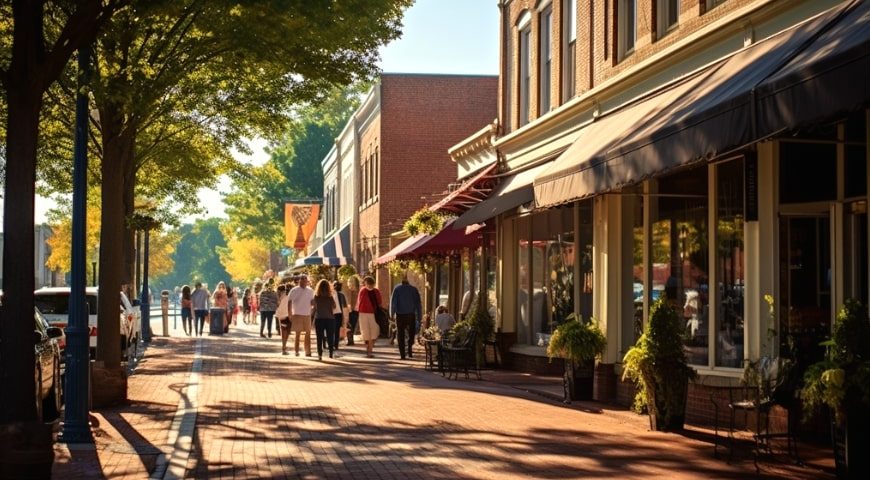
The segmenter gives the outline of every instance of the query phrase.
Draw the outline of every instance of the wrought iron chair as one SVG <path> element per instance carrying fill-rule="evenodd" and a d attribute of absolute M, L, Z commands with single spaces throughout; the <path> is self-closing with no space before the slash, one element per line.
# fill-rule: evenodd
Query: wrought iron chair
<path fill-rule="evenodd" d="M 734 434 L 737 414 L 742 412 L 748 418 L 754 415 L 753 449 L 754 463 L 758 472 L 758 459 L 762 449 L 771 452 L 770 438 L 786 438 L 788 453 L 798 459 L 796 435 L 792 428 L 792 418 L 796 410 L 793 406 L 795 391 L 794 370 L 789 360 L 777 358 L 762 357 L 756 365 L 757 378 L 747 385 L 719 388 L 710 395 L 715 417 L 714 430 L 714 456 L 718 457 L 720 412 L 727 408 L 729 417 L 728 430 L 729 450 L 728 462 L 733 458 L 735 442 Z M 785 432 L 770 432 L 770 412 L 775 405 L 785 406 L 788 411 L 787 428 Z M 728 395 L 728 403 L 723 406 L 718 394 L 725 390 Z"/>
<path fill-rule="evenodd" d="M 476 348 L 476 331 L 470 328 L 467 335 L 456 344 L 454 336 L 447 337 L 448 341 L 442 341 L 440 349 L 441 366 L 442 376 L 446 370 L 447 378 L 453 377 L 457 379 L 461 369 L 464 373 L 467 380 L 469 377 L 469 367 L 473 368 L 476 372 L 479 380 L 481 378 L 479 369 L 477 369 Z"/>

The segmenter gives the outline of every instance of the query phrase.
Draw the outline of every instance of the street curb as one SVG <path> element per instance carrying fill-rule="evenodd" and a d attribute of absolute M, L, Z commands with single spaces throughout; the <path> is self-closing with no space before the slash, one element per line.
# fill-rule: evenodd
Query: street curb
<path fill-rule="evenodd" d="M 203 338 L 199 337 L 196 344 L 195 353 L 187 383 L 186 391 L 179 400 L 178 407 L 172 422 L 167 440 L 167 445 L 172 445 L 170 452 L 165 451 L 158 457 L 155 470 L 149 478 L 153 480 L 184 478 L 188 461 L 192 447 L 198 409 L 198 393 L 202 368 L 202 352 Z"/>

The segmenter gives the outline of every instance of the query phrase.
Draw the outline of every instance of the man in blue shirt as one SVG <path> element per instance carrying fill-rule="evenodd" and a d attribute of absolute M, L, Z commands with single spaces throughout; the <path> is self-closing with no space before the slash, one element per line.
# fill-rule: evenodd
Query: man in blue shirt
<path fill-rule="evenodd" d="M 412 347 L 415 335 L 415 324 L 422 320 L 422 305 L 418 289 L 409 283 L 406 275 L 404 275 L 400 284 L 395 287 L 392 293 L 390 303 L 390 313 L 396 320 L 399 350 L 401 359 L 406 359 L 406 329 L 407 331 L 407 356 L 412 358 Z"/>

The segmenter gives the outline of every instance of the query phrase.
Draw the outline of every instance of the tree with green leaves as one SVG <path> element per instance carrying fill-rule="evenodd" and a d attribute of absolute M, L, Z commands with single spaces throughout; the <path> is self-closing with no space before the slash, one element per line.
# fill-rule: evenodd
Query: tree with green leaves
<path fill-rule="evenodd" d="M 224 266 L 221 253 L 227 246 L 227 242 L 221 230 L 221 219 L 211 218 L 182 226 L 173 234 L 180 238 L 171 256 L 174 266 L 172 270 L 164 276 L 156 279 L 155 284 L 167 289 L 186 284 L 192 285 L 196 280 L 209 283 L 210 287 L 214 287 L 219 281 L 229 281 L 231 277 Z"/>
<path fill-rule="evenodd" d="M 14 0 L 0 4 L 0 84 L 3 90 L 4 150 L 4 245 L 3 262 L 5 299 L 0 310 L 0 372 L 0 423 L 37 421 L 37 411 L 33 396 L 36 389 L 33 369 L 32 324 L 27 319 L 33 316 L 34 259 L 34 201 L 40 116 L 45 92 L 61 75 L 73 53 L 80 47 L 91 43 L 102 26 L 127 2 L 123 0 L 80 0 L 75 2 L 38 0 Z"/>
<path fill-rule="evenodd" d="M 233 168 L 231 148 L 244 149 L 243 139 L 256 135 L 270 136 L 281 129 L 295 103 L 318 100 L 331 86 L 369 77 L 376 73 L 377 47 L 398 36 L 402 13 L 411 0 L 351 0 L 343 2 L 287 2 L 280 0 L 258 0 L 246 2 L 227 0 L 154 0 L 136 2 L 114 17 L 95 46 L 95 73 L 92 88 L 96 114 L 92 119 L 101 157 L 102 216 L 100 289 L 113 290 L 130 280 L 134 262 L 132 234 L 124 222 L 133 212 L 133 199 L 140 195 L 163 199 L 159 193 L 175 195 L 171 200 L 183 200 L 203 182 L 213 184 L 219 175 Z M 100 315 L 98 357 L 112 367 L 116 359 L 115 325 L 108 313 Z M 99 312 L 111 311 L 107 302 Z"/>
<path fill-rule="evenodd" d="M 306 103 L 295 108 L 292 120 L 288 122 L 279 141 L 273 143 L 268 150 L 270 158 L 264 165 L 245 169 L 234 175 L 234 191 L 224 195 L 224 202 L 228 205 L 229 227 L 238 237 L 263 240 L 271 249 L 277 250 L 284 246 L 283 221 L 284 202 L 289 199 L 310 198 L 321 198 L 323 194 L 323 175 L 321 162 L 328 153 L 349 118 L 358 107 L 363 95 L 370 87 L 370 82 L 359 82 L 349 86 L 332 88 L 323 101 Z"/>

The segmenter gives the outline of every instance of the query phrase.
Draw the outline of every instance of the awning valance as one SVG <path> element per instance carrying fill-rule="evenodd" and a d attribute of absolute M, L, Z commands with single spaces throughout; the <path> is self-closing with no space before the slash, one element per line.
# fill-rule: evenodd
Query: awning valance
<path fill-rule="evenodd" d="M 473 232 L 466 234 L 465 229 L 457 230 L 453 228 L 454 220 L 447 221 L 441 231 L 434 235 L 419 234 L 406 239 L 374 262 L 381 265 L 397 260 L 418 258 L 428 254 L 446 254 L 466 248 L 474 248 L 480 245 L 481 232 Z"/>
<path fill-rule="evenodd" d="M 502 213 L 534 200 L 534 191 L 532 185 L 535 178 L 546 169 L 549 164 L 542 164 L 504 178 L 495 190 L 484 200 L 472 207 L 458 218 L 453 225 L 453 229 L 460 229 L 468 226 L 486 221 Z"/>
<path fill-rule="evenodd" d="M 615 189 L 697 160 L 709 159 L 761 139 L 787 125 L 787 121 L 756 123 L 764 115 L 753 116 L 756 105 L 756 88 L 801 57 L 801 53 L 810 51 L 825 38 L 821 32 L 836 32 L 831 26 L 844 21 L 865 23 L 864 28 L 854 28 L 852 34 L 864 36 L 862 45 L 867 45 L 866 21 L 861 13 L 867 9 L 867 2 L 840 6 L 741 50 L 695 73 L 671 83 L 597 119 L 582 130 L 578 138 L 566 152 L 534 181 L 536 207 L 549 207 Z M 827 100 L 807 93 L 802 101 L 816 106 L 816 110 L 836 113 L 823 103 Z M 860 96 L 867 97 L 867 82 L 861 81 L 849 91 L 864 88 Z M 862 101 L 855 97 L 841 100 L 845 103 Z M 828 37 L 827 42 L 839 41 Z M 836 97 L 840 93 L 827 92 Z"/>
<path fill-rule="evenodd" d="M 473 177 L 448 194 L 438 202 L 428 208 L 432 211 L 440 211 L 455 214 L 461 214 L 487 197 L 494 187 L 496 183 L 495 179 L 491 176 L 498 164 L 494 163 L 485 167 Z"/>
<path fill-rule="evenodd" d="M 329 237 L 314 251 L 308 256 L 297 260 L 294 265 L 293 269 L 299 269 L 306 266 L 315 265 L 325 265 L 338 266 L 352 263 L 350 243 L 350 229 L 351 225 L 347 224 L 336 233 Z"/>

